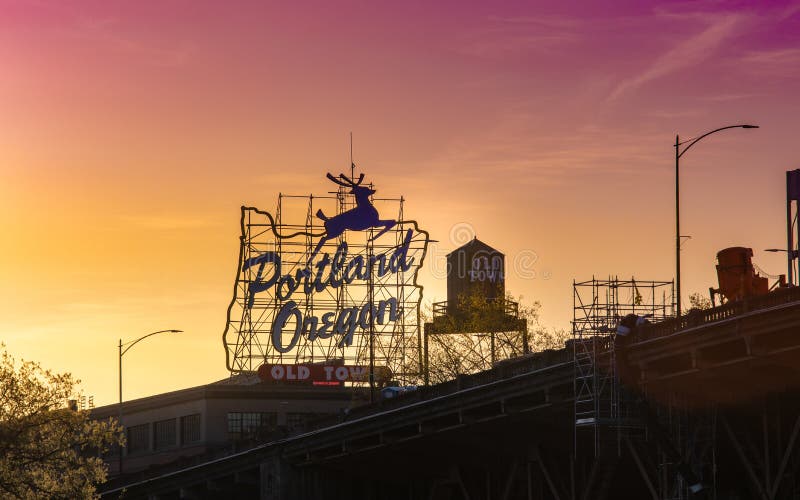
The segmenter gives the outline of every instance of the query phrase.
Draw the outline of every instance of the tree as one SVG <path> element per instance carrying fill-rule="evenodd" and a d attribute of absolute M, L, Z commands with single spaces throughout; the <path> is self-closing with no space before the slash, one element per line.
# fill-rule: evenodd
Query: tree
<path fill-rule="evenodd" d="M 18 363 L 7 352 L 4 344 L 0 344 L 0 464 L 0 498 L 96 498 L 96 486 L 106 480 L 106 468 L 100 456 L 114 445 L 121 445 L 124 440 L 120 426 L 112 419 L 105 421 L 89 420 L 89 412 L 69 407 L 68 400 L 75 395 L 78 382 L 68 374 L 56 374 L 42 368 L 38 363 L 22 361 Z"/>
<path fill-rule="evenodd" d="M 711 300 L 703 294 L 695 292 L 695 293 L 690 294 L 689 298 L 690 304 L 690 309 L 696 309 L 703 310 L 710 309 L 712 306 Z"/>
<path fill-rule="evenodd" d="M 539 324 L 538 317 L 541 304 L 537 301 L 526 305 L 521 297 L 517 298 L 509 294 L 504 301 L 490 300 L 480 293 L 474 293 L 460 298 L 455 314 L 442 317 L 430 318 L 430 311 L 424 315 L 433 325 L 435 332 L 429 336 L 428 374 L 431 383 L 438 383 L 453 379 L 462 374 L 473 373 L 491 368 L 494 362 L 519 356 L 525 352 L 524 340 L 527 336 L 528 348 L 533 352 L 562 348 L 569 335 L 565 330 L 547 328 Z M 516 318 L 526 321 L 523 328 L 509 316 L 507 308 L 508 304 L 517 304 Z"/>

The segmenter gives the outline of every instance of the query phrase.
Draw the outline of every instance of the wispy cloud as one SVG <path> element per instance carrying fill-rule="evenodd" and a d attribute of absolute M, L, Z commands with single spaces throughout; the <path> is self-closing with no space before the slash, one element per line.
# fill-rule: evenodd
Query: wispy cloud
<path fill-rule="evenodd" d="M 206 217 L 175 215 L 130 215 L 128 216 L 122 216 L 123 221 L 128 224 L 136 225 L 148 229 L 168 230 L 183 229 L 191 229 L 214 226 L 219 222 Z"/>
<path fill-rule="evenodd" d="M 707 111 L 698 109 L 687 109 L 685 110 L 656 110 L 646 113 L 650 116 L 655 118 L 670 119 L 691 117 L 700 116 L 708 113 Z"/>
<path fill-rule="evenodd" d="M 723 43 L 737 33 L 745 17 L 741 14 L 726 13 L 715 16 L 703 15 L 703 19 L 711 19 L 710 24 L 697 34 L 688 38 L 674 46 L 657 58 L 640 74 L 624 80 L 614 89 L 608 97 L 608 101 L 612 101 L 629 92 L 651 81 L 699 64 L 713 56 Z"/>
<path fill-rule="evenodd" d="M 709 96 L 704 99 L 709 101 L 720 102 L 726 102 L 742 100 L 746 99 L 750 99 L 763 96 L 765 94 L 755 93 L 730 93 L 726 94 L 721 94 Z"/>
<path fill-rule="evenodd" d="M 787 19 L 792 17 L 800 11 L 800 2 L 795 2 L 785 7 L 779 14 L 779 19 L 782 20 Z"/>
<path fill-rule="evenodd" d="M 576 19 L 556 16 L 518 17 L 519 18 L 490 17 L 486 26 L 470 34 L 466 40 L 462 40 L 455 50 L 460 53 L 480 57 L 504 57 L 512 53 L 525 53 L 529 52 L 542 53 L 551 52 L 566 45 L 574 44 L 580 40 L 580 21 Z"/>
<path fill-rule="evenodd" d="M 161 67 L 179 67 L 185 65 L 189 60 L 193 50 L 189 44 L 183 43 L 173 46 L 160 46 L 120 34 L 118 20 L 111 18 L 99 18 L 81 17 L 76 20 L 75 26 L 72 31 L 73 36 L 91 41 L 110 50 L 127 54 L 135 57 L 143 63 Z"/>
<path fill-rule="evenodd" d="M 754 72 L 763 76 L 778 77 L 794 77 L 800 75 L 800 48 L 779 48 L 769 50 L 751 51 L 742 56 L 741 63 L 745 65 Z"/>
<path fill-rule="evenodd" d="M 596 173 L 620 178 L 652 172 L 662 163 L 663 157 L 658 146 L 664 137 L 608 129 L 604 127 L 584 126 L 571 131 L 557 130 L 542 134 L 542 126 L 533 110 L 519 109 L 502 113 L 507 119 L 498 123 L 479 140 L 474 137 L 460 138 L 450 144 L 435 158 L 431 160 L 427 175 L 441 177 L 443 183 L 473 185 L 486 182 L 487 178 L 515 179 L 515 183 L 540 187 L 562 184 L 586 173 Z"/>
<path fill-rule="evenodd" d="M 98 13 L 86 14 L 81 12 L 88 9 L 84 4 L 77 2 L 62 2 L 47 0 L 9 0 L 24 6 L 36 14 L 41 14 L 45 17 L 56 17 L 60 21 L 50 30 L 62 37 L 87 41 L 97 50 L 103 50 L 130 56 L 138 63 L 161 67 L 179 67 L 189 63 L 196 48 L 190 43 L 183 41 L 155 42 L 148 37 L 153 31 L 134 34 L 124 26 L 122 20 L 112 16 L 104 16 Z M 101 3 L 113 9 L 113 3 Z M 0 17 L 0 21 L 6 20 Z"/>

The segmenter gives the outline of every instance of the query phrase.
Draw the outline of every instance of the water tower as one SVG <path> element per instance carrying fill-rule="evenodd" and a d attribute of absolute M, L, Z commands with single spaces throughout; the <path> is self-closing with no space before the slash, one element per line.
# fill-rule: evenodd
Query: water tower
<path fill-rule="evenodd" d="M 454 315 L 458 312 L 462 299 L 475 296 L 481 297 L 491 302 L 501 302 L 505 297 L 505 255 L 475 237 L 469 242 L 458 248 L 447 255 L 447 314 Z"/>
<path fill-rule="evenodd" d="M 462 373 L 470 373 L 491 368 L 499 361 L 528 353 L 529 349 L 526 319 L 519 316 L 518 303 L 505 299 L 505 255 L 476 238 L 447 254 L 447 301 L 434 303 L 432 321 L 425 324 L 424 335 L 424 361 L 425 383 L 429 383 L 430 368 L 429 360 L 431 349 L 449 349 L 461 362 Z"/>

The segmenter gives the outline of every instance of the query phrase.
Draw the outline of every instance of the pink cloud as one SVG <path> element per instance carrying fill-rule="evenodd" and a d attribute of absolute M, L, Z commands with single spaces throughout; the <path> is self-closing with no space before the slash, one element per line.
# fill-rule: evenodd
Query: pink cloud
<path fill-rule="evenodd" d="M 783 76 L 790 77 L 797 76 L 800 72 L 800 48 L 779 48 L 775 49 L 748 52 L 741 58 L 741 62 L 748 66 L 748 70 L 772 77 L 779 77 Z"/>
<path fill-rule="evenodd" d="M 607 101 L 614 101 L 624 94 L 633 90 L 651 81 L 697 65 L 714 56 L 723 43 L 736 34 L 743 23 L 745 17 L 740 14 L 722 14 L 712 18 L 711 24 L 699 33 L 676 44 L 666 52 L 656 58 L 654 62 L 637 75 L 626 79 L 619 83 L 609 96 Z"/>

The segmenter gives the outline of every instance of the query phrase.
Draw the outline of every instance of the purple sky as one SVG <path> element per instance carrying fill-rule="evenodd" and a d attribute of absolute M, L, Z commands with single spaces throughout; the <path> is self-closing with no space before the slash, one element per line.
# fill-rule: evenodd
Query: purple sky
<path fill-rule="evenodd" d="M 11 353 L 78 376 L 100 403 L 115 399 L 116 342 L 168 327 L 187 330 L 181 337 L 149 339 L 126 356 L 126 398 L 208 382 L 226 376 L 221 337 L 236 264 L 239 206 L 245 204 L 273 210 L 278 193 L 327 192 L 326 171 L 347 169 L 349 131 L 355 134 L 355 160 L 383 195 L 407 197 L 406 212 L 441 242 L 431 253 L 443 255 L 457 246 L 450 236 L 467 227 L 508 256 L 510 292 L 541 302 L 544 324 L 569 328 L 572 280 L 615 275 L 668 280 L 674 276 L 674 139 L 737 123 L 756 123 L 761 130 L 729 130 L 702 141 L 682 159 L 682 232 L 693 237 L 684 246 L 684 297 L 716 285 L 714 254 L 727 246 L 753 246 L 756 263 L 772 275 L 785 272 L 783 256 L 762 252 L 785 241 L 784 171 L 800 167 L 796 135 L 800 104 L 800 2 L 567 3 L 563 2 L 280 2 L 61 2 L 0 0 L 0 208 L 3 338 Z M 427 299 L 444 299 L 444 281 L 431 268 L 423 271 Z"/>

